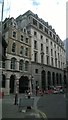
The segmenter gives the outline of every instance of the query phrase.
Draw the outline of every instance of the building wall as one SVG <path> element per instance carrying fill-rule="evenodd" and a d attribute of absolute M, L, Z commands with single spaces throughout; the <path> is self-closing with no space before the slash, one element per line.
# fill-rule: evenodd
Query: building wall
<path fill-rule="evenodd" d="M 31 74 L 30 65 L 31 67 L 31 60 L 30 62 L 31 58 L 31 46 L 30 42 L 31 40 L 29 36 L 25 33 L 16 27 L 13 26 L 13 18 L 11 20 L 9 19 L 6 23 L 6 27 L 7 28 L 3 29 L 3 36 L 5 37 L 6 41 L 8 44 L 6 51 L 7 59 L 5 62 L 5 69 L 3 69 L 3 76 L 4 74 L 6 79 L 5 82 L 6 80 L 5 85 L 5 90 L 4 88 L 5 94 L 9 94 L 10 92 L 10 80 L 12 75 L 15 76 L 14 88 L 14 92 L 15 92 L 17 79 L 19 83 L 19 78 L 20 80 L 21 76 L 27 76 L 28 78 L 28 80 Z M 11 59 L 14 58 L 16 59 L 15 69 L 11 69 Z M 19 67 L 20 63 L 19 65 L 20 60 L 23 60 L 23 70 L 20 70 Z M 27 71 L 25 69 L 25 62 L 28 61 L 29 63 L 29 67 Z M 16 45 L 15 52 L 12 52 L 12 44 L 15 43 Z M 24 47 L 23 52 L 23 54 L 20 54 L 21 48 L 22 45 Z M 26 48 L 28 48 L 28 54 L 26 57 L 25 52 Z M 16 32 L 16 37 L 13 37 L 13 32 Z M 21 40 L 21 35 L 23 35 L 23 40 Z M 28 38 L 28 42 L 26 42 L 26 38 Z M 12 24 L 8 24 L 11 23 L 12 23 Z"/>
<path fill-rule="evenodd" d="M 44 70 L 46 71 L 50 71 L 50 73 L 55 72 L 56 75 L 56 73 L 61 74 L 62 78 L 62 85 L 63 83 L 63 71 L 66 65 L 66 54 L 64 48 L 63 42 L 62 41 L 56 33 L 54 29 L 52 29 L 52 26 L 49 26 L 48 23 L 47 23 L 41 19 L 35 14 L 30 11 L 27 11 L 24 15 L 20 16 L 20 18 L 19 17 L 16 19 L 19 26 L 19 28 L 23 29 L 21 28 L 23 27 L 21 26 L 26 27 L 27 30 L 30 31 L 31 37 L 31 53 L 32 69 L 32 73 L 31 73 L 34 79 L 34 88 L 35 90 L 36 82 L 37 81 L 39 81 L 39 85 L 41 88 L 41 71 L 43 70 L 42 68 L 44 65 Z M 42 65 L 41 60 L 41 42 L 43 45 L 44 61 L 44 62 Z M 34 52 L 37 52 L 38 56 L 37 57 L 37 62 L 34 61 Z M 38 41 L 37 42 L 37 49 L 34 49 L 34 40 Z M 47 65 L 47 63 L 46 59 L 47 55 L 49 56 L 49 65 Z M 55 63 L 55 52 L 56 50 L 57 65 L 56 67 Z M 46 53 L 46 47 L 47 45 L 49 49 L 49 53 L 47 54 Z M 39 73 L 37 74 L 35 74 L 35 69 L 36 67 L 39 71 Z M 33 19 L 35 19 L 37 23 L 37 25 L 34 25 L 33 23 Z M 39 29 L 39 25 L 40 23 L 43 27 L 43 29 L 41 29 L 43 30 Z M 51 57 L 53 57 L 54 64 L 52 65 L 51 61 Z M 45 26 L 48 30 L 48 35 L 45 31 Z M 53 49 L 53 56 L 51 56 L 51 49 Z M 24 17 L 26 15 L 27 16 L 23 21 L 22 17 Z M 37 32 L 37 35 L 34 35 L 34 31 Z M 46 76 L 46 83 L 48 83 L 48 80 Z M 40 38 L 41 34 L 43 37 L 43 39 Z M 52 32 L 52 37 L 51 35 L 50 37 L 50 32 Z M 48 43 L 47 44 L 46 39 L 48 39 Z M 55 35 L 55 39 L 53 36 L 53 35 Z M 22 21 L 20 23 L 19 19 L 20 20 Z M 59 56 L 58 58 L 58 54 L 59 52 Z M 60 60 L 60 63 L 57 63 L 59 62 Z M 58 42 L 57 40 L 58 37 Z M 51 44 L 52 41 L 52 46 Z M 47 84 L 46 87 L 48 86 Z M 56 48 L 55 46 L 56 44 Z M 24 24 L 25 23 L 27 24 Z M 59 65 L 60 64 L 60 67 Z"/>

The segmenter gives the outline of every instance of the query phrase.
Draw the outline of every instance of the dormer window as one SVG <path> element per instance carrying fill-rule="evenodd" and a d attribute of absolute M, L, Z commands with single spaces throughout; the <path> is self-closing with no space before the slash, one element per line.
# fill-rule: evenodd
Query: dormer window
<path fill-rule="evenodd" d="M 55 40 L 55 35 L 53 33 L 53 37 Z"/>
<path fill-rule="evenodd" d="M 50 35 L 52 38 L 52 32 L 50 30 Z"/>
<path fill-rule="evenodd" d="M 48 35 L 48 30 L 45 26 L 45 31 Z"/>
<path fill-rule="evenodd" d="M 57 43 L 58 41 L 58 36 L 56 39 Z"/>
<path fill-rule="evenodd" d="M 33 20 L 33 24 L 36 26 L 37 26 L 37 22 L 34 18 Z"/>
<path fill-rule="evenodd" d="M 39 23 L 39 29 L 43 30 L 43 25 Z"/>

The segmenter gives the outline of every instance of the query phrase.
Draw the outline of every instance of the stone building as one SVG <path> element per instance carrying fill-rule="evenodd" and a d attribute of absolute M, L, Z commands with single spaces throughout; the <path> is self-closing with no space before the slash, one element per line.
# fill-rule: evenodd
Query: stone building
<path fill-rule="evenodd" d="M 3 39 L 1 32 L 0 35 L 0 91 L 5 85 L 5 81 L 6 80 L 2 79 L 3 75 L 3 71 L 2 71 L 4 67 L 4 65 L 6 58 L 6 52 L 7 44 L 4 38 Z"/>
<path fill-rule="evenodd" d="M 24 27 L 26 32 L 26 29 L 29 35 L 30 33 L 31 37 L 31 67 L 32 71 L 31 69 L 32 82 L 33 90 L 35 90 L 39 85 L 39 88 L 44 89 L 42 90 L 48 89 L 51 87 L 49 86 L 64 85 L 64 79 L 66 79 L 66 76 L 64 76 L 64 69 L 66 65 L 66 55 L 64 47 L 64 44 L 58 35 L 56 34 L 55 29 L 53 29 L 51 25 L 48 24 L 48 22 L 46 22 L 42 19 L 39 18 L 38 15 L 33 13 L 32 11 L 28 10 L 27 12 L 22 15 L 21 15 L 16 18 L 17 24 L 19 28 L 19 29 L 23 30 Z"/>
<path fill-rule="evenodd" d="M 3 75 L 5 80 L 5 84 L 4 91 L 5 89 L 5 94 L 13 93 L 17 91 L 20 93 L 22 93 L 26 91 L 26 90 L 30 88 L 31 90 L 31 91 L 35 92 L 35 91 L 38 87 L 43 90 L 50 89 L 50 86 L 64 85 L 64 81 L 66 78 L 65 74 L 64 73 L 64 69 L 66 66 L 66 55 L 63 42 L 62 41 L 55 31 L 52 27 L 51 25 L 50 25 L 42 19 L 39 18 L 37 14 L 35 14 L 29 10 L 27 12 L 22 15 L 18 16 L 15 20 L 12 16 L 12 18 L 6 18 L 3 23 L 3 36 L 5 39 L 8 45 L 6 51 L 7 60 L 6 60 L 4 69 L 3 70 Z"/>
<path fill-rule="evenodd" d="M 31 64 L 31 46 L 30 41 L 31 39 L 29 35 L 27 33 L 26 35 L 25 28 L 23 31 L 19 29 L 18 28 L 16 21 L 14 18 L 6 18 L 3 23 L 3 36 L 5 39 L 8 45 L 6 50 L 6 54 L 7 60 L 5 62 L 5 66 L 3 70 L 3 79 L 5 79 L 5 84 L 4 88 L 5 94 L 14 93 L 17 91 L 21 92 L 19 93 L 25 92 L 25 90 L 27 90 L 29 85 L 29 81 L 31 73 L 31 68 L 30 70 L 31 66 L 30 68 Z"/>

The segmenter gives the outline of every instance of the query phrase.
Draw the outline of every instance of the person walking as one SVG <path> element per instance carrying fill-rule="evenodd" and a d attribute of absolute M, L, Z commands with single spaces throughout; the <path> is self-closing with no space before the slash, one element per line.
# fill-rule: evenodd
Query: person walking
<path fill-rule="evenodd" d="M 16 91 L 15 98 L 14 105 L 18 105 L 18 93 Z"/>

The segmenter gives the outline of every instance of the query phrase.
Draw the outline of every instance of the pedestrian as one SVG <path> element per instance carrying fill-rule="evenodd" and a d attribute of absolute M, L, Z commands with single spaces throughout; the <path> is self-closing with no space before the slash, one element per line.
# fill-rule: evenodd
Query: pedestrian
<path fill-rule="evenodd" d="M 14 105 L 18 105 L 18 93 L 16 91 L 15 98 Z"/>

